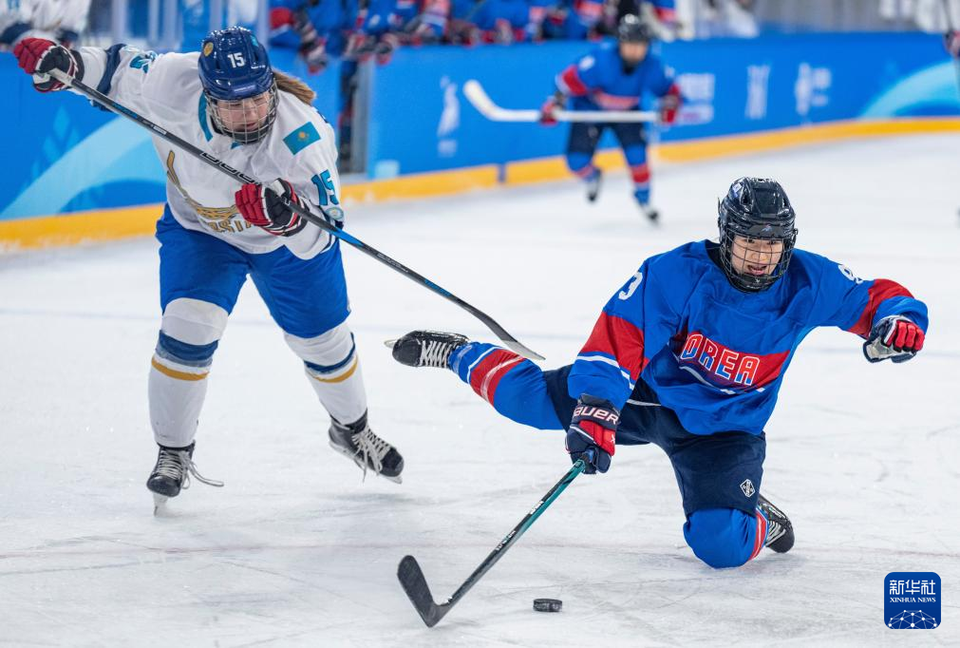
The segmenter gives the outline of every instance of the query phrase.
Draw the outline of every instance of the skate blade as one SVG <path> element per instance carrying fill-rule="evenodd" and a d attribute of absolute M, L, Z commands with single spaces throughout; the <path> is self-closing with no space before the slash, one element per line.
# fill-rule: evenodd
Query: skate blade
<path fill-rule="evenodd" d="M 166 510 L 166 504 L 169 498 L 169 497 L 162 495 L 154 493 L 153 495 L 154 501 L 154 508 L 153 513 L 155 517 L 162 513 Z"/>
<path fill-rule="evenodd" d="M 329 443 L 330 447 L 342 455 L 353 461 L 356 466 L 361 470 L 365 469 L 363 465 L 360 461 L 358 461 L 354 454 L 349 451 L 342 448 L 331 441 Z M 394 483 L 401 484 L 402 482 L 402 475 L 392 476 L 388 476 L 381 473 L 378 473 L 368 468 L 367 471 Z"/>

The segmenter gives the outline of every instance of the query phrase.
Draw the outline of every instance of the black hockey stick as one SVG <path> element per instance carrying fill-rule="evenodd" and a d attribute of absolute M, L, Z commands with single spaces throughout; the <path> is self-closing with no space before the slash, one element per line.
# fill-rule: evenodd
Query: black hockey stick
<path fill-rule="evenodd" d="M 467 579 L 445 602 L 439 604 L 435 603 L 421 568 L 416 559 L 410 555 L 405 556 L 399 564 L 397 573 L 400 583 L 427 627 L 434 627 L 451 609 L 507 551 L 566 488 L 586 467 L 584 460 L 577 460 L 565 475 L 503 539 L 472 574 Z"/>
<path fill-rule="evenodd" d="M 285 205 L 305 219 L 343 241 L 464 309 L 482 322 L 509 348 L 520 355 L 539 360 L 545 359 L 521 343 L 488 315 L 411 269 L 342 230 L 335 227 L 323 219 L 334 220 L 320 207 L 324 218 L 318 217 L 308 209 L 293 203 L 281 194 L 280 199 Z M 194 146 L 98 91 L 58 70 L 51 70 L 49 74 L 61 83 L 76 90 L 97 104 L 131 120 L 153 133 L 243 184 L 258 182 Z"/>

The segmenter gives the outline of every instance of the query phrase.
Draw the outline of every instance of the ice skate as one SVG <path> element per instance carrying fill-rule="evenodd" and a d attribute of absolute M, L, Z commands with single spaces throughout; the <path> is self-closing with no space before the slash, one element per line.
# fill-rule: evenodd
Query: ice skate
<path fill-rule="evenodd" d="M 641 213 L 647 218 L 654 224 L 659 224 L 659 211 L 648 203 L 640 202 L 639 206 Z"/>
<path fill-rule="evenodd" d="M 199 482 L 216 487 L 223 487 L 223 482 L 208 479 L 199 474 L 192 460 L 192 456 L 195 446 L 195 442 L 184 448 L 172 448 L 160 445 L 156 464 L 148 479 L 146 486 L 154 494 L 154 516 L 163 508 L 168 499 L 179 495 L 180 491 L 189 487 L 191 474 Z"/>
<path fill-rule="evenodd" d="M 758 508 L 766 517 L 768 521 L 767 537 L 764 544 L 775 552 L 784 553 L 790 550 L 794 544 L 795 537 L 792 524 L 787 516 L 762 495 L 758 495 Z"/>
<path fill-rule="evenodd" d="M 597 169 L 594 175 L 586 180 L 586 184 L 587 188 L 586 195 L 588 202 L 592 203 L 595 202 L 599 194 L 602 184 L 603 174 L 600 169 Z"/>
<path fill-rule="evenodd" d="M 468 338 L 460 334 L 435 331 L 418 330 L 410 332 L 397 339 L 385 341 L 385 345 L 392 349 L 393 358 L 402 364 L 413 367 L 449 368 L 448 360 L 453 351 L 469 342 Z"/>
<path fill-rule="evenodd" d="M 359 421 L 346 426 L 333 418 L 329 429 L 330 445 L 336 450 L 354 461 L 363 471 L 365 477 L 368 470 L 397 483 L 402 483 L 401 475 L 404 465 L 403 458 L 394 447 L 373 433 L 367 422 L 367 415 L 365 412 Z"/>

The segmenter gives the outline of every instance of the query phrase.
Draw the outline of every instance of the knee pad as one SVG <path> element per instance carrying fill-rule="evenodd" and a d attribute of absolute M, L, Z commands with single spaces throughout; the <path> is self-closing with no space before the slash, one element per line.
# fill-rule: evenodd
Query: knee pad
<path fill-rule="evenodd" d="M 169 376 L 189 380 L 194 380 L 207 376 L 205 371 L 212 363 L 212 358 L 226 325 L 228 314 L 223 308 L 209 302 L 187 298 L 172 300 L 164 310 L 153 365 L 156 369 Z"/>
<path fill-rule="evenodd" d="M 338 382 L 348 377 L 356 369 L 357 359 L 354 338 L 346 323 L 342 323 L 336 327 L 318 336 L 311 338 L 303 338 L 285 333 L 285 340 L 294 353 L 303 360 L 309 375 L 322 382 Z"/>
<path fill-rule="evenodd" d="M 684 537 L 696 556 L 705 563 L 714 568 L 736 567 L 744 564 L 758 553 L 758 548 L 762 546 L 763 538 L 758 539 L 758 520 L 756 514 L 752 515 L 736 509 L 721 508 L 694 511 L 684 526 Z"/>
<path fill-rule="evenodd" d="M 566 157 L 567 165 L 571 172 L 581 177 L 586 177 L 592 174 L 594 168 L 591 162 L 592 156 L 582 153 L 568 153 Z"/>
<path fill-rule="evenodd" d="M 161 326 L 162 333 L 181 342 L 192 345 L 206 345 L 217 342 L 221 338 L 226 326 L 229 314 L 221 307 L 209 302 L 190 298 L 180 298 L 172 301 L 164 309 Z"/>

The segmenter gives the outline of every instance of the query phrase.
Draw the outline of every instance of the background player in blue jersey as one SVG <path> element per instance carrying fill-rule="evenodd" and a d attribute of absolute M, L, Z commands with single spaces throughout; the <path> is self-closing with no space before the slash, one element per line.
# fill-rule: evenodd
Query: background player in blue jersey
<path fill-rule="evenodd" d="M 660 98 L 661 121 L 667 124 L 674 123 L 681 98 L 679 88 L 674 82 L 673 75 L 650 50 L 652 30 L 636 16 L 628 14 L 622 18 L 618 27 L 618 42 L 600 46 L 558 75 L 556 79 L 557 91 L 541 107 L 541 122 L 547 125 L 557 123 L 553 114 L 570 100 L 572 110 L 614 110 L 621 111 L 639 109 L 642 98 L 648 92 Z M 646 140 L 643 124 L 637 123 L 591 123 L 579 122 L 571 126 L 566 152 L 567 164 L 571 171 L 587 183 L 587 198 L 591 203 L 597 199 L 603 174 L 592 162 L 598 142 L 607 126 L 613 130 L 623 150 L 634 184 L 634 195 L 644 213 L 654 221 L 658 216 L 657 211 L 650 207 L 650 169 L 647 161 Z"/>
<path fill-rule="evenodd" d="M 782 553 L 793 547 L 794 535 L 788 518 L 760 494 L 765 447 L 764 427 L 773 410 L 782 378 L 801 340 L 817 326 L 836 326 L 862 336 L 864 356 L 871 362 L 909 360 L 922 348 L 927 324 L 927 307 L 893 280 L 860 280 L 846 267 L 815 254 L 793 248 L 797 237 L 794 210 L 781 186 L 771 179 L 743 178 L 734 182 L 719 207 L 720 242 L 697 241 L 648 259 L 609 300 L 573 365 L 545 372 L 526 359 L 507 350 L 450 333 L 414 331 L 391 343 L 395 359 L 406 365 L 450 368 L 504 416 L 539 429 L 567 429 L 566 444 L 572 459 L 585 458 L 591 471 L 607 472 L 617 445 L 656 444 L 670 457 L 680 487 L 686 519 L 682 532 L 698 558 L 715 568 L 739 566 L 756 556 L 764 545 Z"/>

